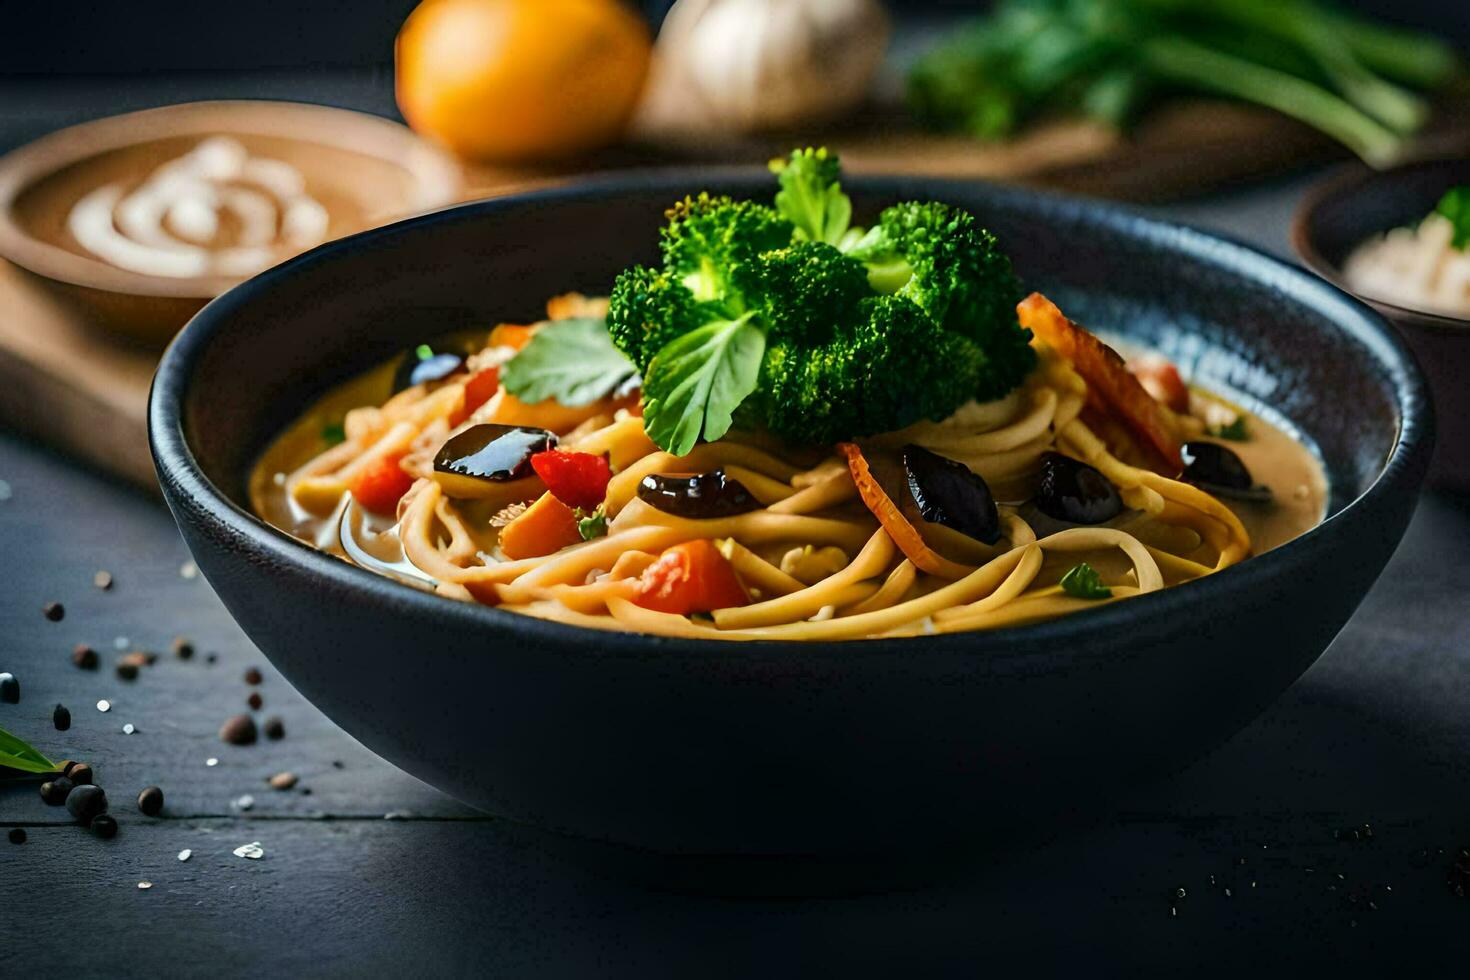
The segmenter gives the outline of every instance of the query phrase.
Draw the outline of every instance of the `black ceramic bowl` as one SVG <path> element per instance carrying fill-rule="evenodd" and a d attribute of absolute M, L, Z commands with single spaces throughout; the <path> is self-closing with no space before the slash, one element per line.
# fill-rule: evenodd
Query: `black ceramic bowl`
<path fill-rule="evenodd" d="M 200 568 L 252 639 L 304 694 L 375 752 L 472 805 L 556 832 L 670 854 L 854 856 L 972 841 L 984 828 L 1090 807 L 1119 785 L 1179 768 L 1235 732 L 1295 680 L 1340 630 L 1394 550 L 1413 508 L 1431 445 L 1431 415 L 1413 362 L 1379 315 L 1320 280 L 1236 244 L 1093 204 L 978 184 L 919 179 L 853 179 L 848 184 L 860 219 L 897 199 L 938 198 L 974 210 L 999 236 L 1029 287 L 1043 289 L 1074 317 L 1163 350 L 1199 382 L 1225 387 L 1300 429 L 1327 461 L 1332 517 L 1297 541 L 1208 579 L 1055 622 L 994 632 L 832 644 L 702 642 L 583 630 L 423 594 L 321 554 L 263 524 L 246 510 L 246 474 L 267 441 L 317 394 L 410 345 L 455 329 L 535 317 L 547 296 L 571 289 L 601 293 L 624 265 L 652 258 L 665 205 L 699 188 L 764 198 L 772 191 L 767 173 L 707 171 L 633 176 L 444 210 L 324 246 L 229 291 L 194 318 L 163 359 L 152 394 L 149 428 L 163 490 Z"/>
<path fill-rule="evenodd" d="M 1470 148 L 1457 153 L 1421 159 L 1378 171 L 1360 164 L 1347 165 L 1308 192 L 1298 210 L 1292 228 L 1293 245 L 1303 261 L 1321 276 L 1348 290 L 1341 273 L 1345 260 L 1358 245 L 1391 229 L 1414 224 L 1433 211 L 1442 194 L 1455 185 L 1470 184 Z M 1413 350 L 1429 381 L 1439 426 L 1438 447 L 1432 460 L 1429 481 L 1436 485 L 1470 492 L 1470 319 L 1407 308 L 1377 297 L 1359 296 L 1394 322 Z"/>

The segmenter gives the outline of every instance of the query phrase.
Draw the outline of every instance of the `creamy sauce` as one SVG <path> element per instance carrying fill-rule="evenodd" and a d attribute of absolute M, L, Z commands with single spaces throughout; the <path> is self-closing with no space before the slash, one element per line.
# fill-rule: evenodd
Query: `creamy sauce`
<path fill-rule="evenodd" d="M 307 192 L 305 178 L 299 170 L 282 160 L 252 156 L 240 142 L 228 137 L 210 137 L 185 154 L 158 167 L 134 187 L 118 180 L 95 187 L 76 202 L 67 216 L 67 229 L 82 248 L 115 267 L 145 274 L 178 278 L 209 276 L 248 277 L 290 255 L 326 240 L 330 216 L 325 206 Z"/>
<path fill-rule="evenodd" d="M 1248 439 L 1234 441 L 1193 434 L 1187 437 L 1224 444 L 1241 458 L 1257 483 L 1272 490 L 1269 503 L 1220 498 L 1242 521 L 1251 539 L 1253 554 L 1260 554 L 1294 539 L 1319 524 L 1325 515 L 1328 488 L 1323 469 L 1316 457 L 1289 433 L 1215 395 L 1196 389 L 1192 390 L 1192 414 L 1210 424 L 1220 424 L 1244 415 Z M 326 518 L 311 514 L 292 502 L 285 489 L 288 475 L 331 446 L 323 434 L 355 407 L 381 404 L 391 396 L 393 365 L 388 364 L 360 376 L 321 398 L 267 448 L 252 473 L 249 489 L 252 509 L 269 523 L 322 550 L 348 558 L 339 535 L 344 516 L 341 508 Z M 391 521 L 355 510 L 349 517 L 356 545 L 371 558 L 358 564 L 384 566 L 374 569 L 392 574 L 403 558 Z M 1126 569 L 1122 555 L 1108 552 L 1088 557 L 1102 570 L 1121 575 Z M 1126 513 L 1111 524 L 1125 526 L 1138 515 Z M 1073 559 L 1067 558 L 1052 577 L 1059 577 Z M 1022 513 L 1030 521 L 1038 517 L 1027 508 Z"/>

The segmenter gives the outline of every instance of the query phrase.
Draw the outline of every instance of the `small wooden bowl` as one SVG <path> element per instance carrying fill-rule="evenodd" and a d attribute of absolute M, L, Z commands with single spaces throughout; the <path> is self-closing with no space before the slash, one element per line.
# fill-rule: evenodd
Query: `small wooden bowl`
<path fill-rule="evenodd" d="M 1470 183 L 1470 147 L 1444 151 L 1379 171 L 1360 164 L 1347 165 L 1311 189 L 1297 209 L 1291 231 L 1293 245 L 1301 260 L 1318 274 L 1377 309 L 1393 323 L 1414 352 L 1432 388 L 1438 436 L 1428 482 L 1431 486 L 1470 491 L 1470 319 L 1405 307 L 1383 299 L 1354 292 L 1345 281 L 1341 270 L 1349 254 L 1360 244 L 1391 229 L 1413 224 L 1432 212 L 1441 196 L 1452 186 Z"/>
<path fill-rule="evenodd" d="M 398 123 L 349 110 L 289 102 L 215 101 L 175 105 L 101 119 L 61 130 L 0 157 L 0 256 L 24 270 L 33 284 L 76 308 L 96 327 L 150 344 L 162 344 L 209 300 L 239 282 L 238 278 L 213 275 L 177 279 L 118 268 L 83 250 L 66 229 L 67 214 L 83 194 L 110 180 L 136 182 L 160 165 L 188 151 L 203 138 L 219 135 L 233 137 L 254 153 L 287 161 L 303 173 L 308 191 L 329 211 L 328 240 L 453 202 L 460 194 L 463 179 L 457 162 Z"/>

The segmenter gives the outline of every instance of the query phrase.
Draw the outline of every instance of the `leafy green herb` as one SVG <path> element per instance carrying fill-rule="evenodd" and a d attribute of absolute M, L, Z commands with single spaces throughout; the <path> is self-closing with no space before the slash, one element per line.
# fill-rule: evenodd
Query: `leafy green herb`
<path fill-rule="evenodd" d="M 345 428 L 341 422 L 325 424 L 321 429 L 320 436 L 321 440 L 329 446 L 334 446 L 340 444 L 346 440 Z"/>
<path fill-rule="evenodd" d="M 1291 116 L 1335 138 L 1372 163 L 1390 159 L 1427 118 L 1429 105 L 1415 92 L 1441 88 L 1462 69 L 1455 48 L 1430 35 L 1401 30 L 1338 11 L 1313 0 L 1000 0 L 985 17 L 952 31 L 916 62 L 909 76 L 909 102 L 922 120 L 937 127 L 965 130 L 982 139 L 1004 138 L 1031 120 L 1056 112 L 1079 112 L 1109 124 L 1126 124 L 1148 105 L 1181 93 L 1210 93 L 1261 105 Z"/>
<path fill-rule="evenodd" d="M 430 345 L 425 344 L 421 344 L 414 348 L 415 355 L 420 362 L 428 359 L 435 355 Z"/>
<path fill-rule="evenodd" d="M 57 765 L 32 746 L 3 729 L 0 729 L 0 767 L 38 774 L 50 773 L 57 770 Z"/>
<path fill-rule="evenodd" d="M 1452 247 L 1462 251 L 1470 249 L 1470 185 L 1460 185 L 1446 192 L 1437 204 L 1436 212 L 1449 220 L 1453 227 Z"/>
<path fill-rule="evenodd" d="M 609 395 L 635 376 L 637 369 L 614 345 L 602 320 L 593 318 L 573 318 L 550 323 L 537 330 L 525 347 L 501 368 L 500 379 L 507 390 L 522 402 L 533 403 L 554 399 L 564 406 L 575 407 L 589 404 Z"/>
<path fill-rule="evenodd" d="M 1082 562 L 1070 569 L 1060 580 L 1060 586 L 1067 594 L 1079 598 L 1096 600 L 1111 597 L 1111 589 L 1103 584 L 1100 574 L 1086 562 Z"/>
<path fill-rule="evenodd" d="M 577 526 L 582 539 L 588 541 L 607 534 L 608 518 L 600 506 L 599 507 L 589 514 L 585 514 L 580 509 L 576 512 L 578 517 Z"/>
<path fill-rule="evenodd" d="M 851 202 L 838 183 L 839 159 L 824 148 L 808 149 L 795 152 L 788 158 L 778 158 L 770 162 L 770 169 L 778 175 L 780 188 L 775 197 L 775 204 L 778 211 L 795 225 L 798 239 L 835 245 L 842 241 L 849 229 L 851 218 Z"/>
<path fill-rule="evenodd" d="M 730 428 L 734 411 L 756 388 L 766 342 L 765 333 L 751 323 L 751 313 L 732 320 L 716 320 L 672 341 L 655 355 L 644 383 L 646 433 L 655 443 L 677 456 L 687 455 L 702 438 L 710 442 L 723 436 Z"/>
<path fill-rule="evenodd" d="M 1231 423 L 1207 427 L 1208 434 L 1217 438 L 1233 441 L 1248 441 L 1250 437 L 1245 414 L 1238 414 Z"/>

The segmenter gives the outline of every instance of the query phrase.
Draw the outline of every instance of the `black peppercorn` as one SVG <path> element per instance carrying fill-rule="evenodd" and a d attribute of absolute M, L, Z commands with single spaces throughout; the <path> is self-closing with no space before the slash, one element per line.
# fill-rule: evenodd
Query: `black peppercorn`
<path fill-rule="evenodd" d="M 121 662 L 116 665 L 115 671 L 118 677 L 124 680 L 131 681 L 136 679 L 140 670 L 136 664 L 128 662 Z"/>
<path fill-rule="evenodd" d="M 14 675 L 8 672 L 0 672 L 0 701 L 13 704 L 20 702 L 20 686 Z"/>
<path fill-rule="evenodd" d="M 107 801 L 105 793 L 101 788 L 89 785 L 75 787 L 67 796 L 66 803 L 69 812 L 78 823 L 88 825 L 96 817 L 107 811 Z"/>
<path fill-rule="evenodd" d="M 53 713 L 53 724 L 57 731 L 67 731 L 71 725 L 71 715 L 68 709 L 61 704 L 57 704 L 54 708 Z"/>
<path fill-rule="evenodd" d="M 263 730 L 266 737 L 272 740 L 278 740 L 284 737 L 285 732 L 283 722 L 281 718 L 277 716 L 266 720 L 263 726 Z"/>
<path fill-rule="evenodd" d="M 99 838 L 108 839 L 115 837 L 118 831 L 118 825 L 115 818 L 105 812 L 92 817 L 90 825 L 91 829 Z"/>
<path fill-rule="evenodd" d="M 13 844 L 21 844 L 25 842 L 27 838 L 26 831 L 22 828 L 17 827 L 10 830 L 8 836 L 9 841 Z"/>
<path fill-rule="evenodd" d="M 96 670 L 99 665 L 100 659 L 96 650 L 84 644 L 78 644 L 74 649 L 72 658 L 75 665 L 81 669 L 90 670 Z"/>
<path fill-rule="evenodd" d="M 263 679 L 261 672 L 258 668 L 252 667 L 247 669 L 244 675 L 244 679 L 247 684 L 253 685 L 257 685 L 261 683 Z"/>
<path fill-rule="evenodd" d="M 257 728 L 253 719 L 248 714 L 241 714 L 230 717 L 222 726 L 219 732 L 219 738 L 226 743 L 237 745 L 246 745 L 253 744 L 257 738 Z"/>
<path fill-rule="evenodd" d="M 62 620 L 65 614 L 64 606 L 58 602 L 48 602 L 43 607 L 43 613 L 47 619 L 53 622 L 57 622 Z"/>
<path fill-rule="evenodd" d="M 258 691 L 252 691 L 247 699 L 248 706 L 253 710 L 259 710 L 263 705 L 263 699 Z"/>
<path fill-rule="evenodd" d="M 40 796 L 47 805 L 58 806 L 65 804 L 69 795 L 74 790 L 74 782 L 63 775 L 52 780 L 42 783 L 40 787 Z"/>
<path fill-rule="evenodd" d="M 65 767 L 64 774 L 76 786 L 94 784 L 94 775 L 92 767 L 84 762 L 72 762 Z"/>
<path fill-rule="evenodd" d="M 161 812 L 164 801 L 163 791 L 157 786 L 149 786 L 138 795 L 138 807 L 143 814 L 149 816 L 156 816 Z"/>
<path fill-rule="evenodd" d="M 188 640 L 182 636 L 175 638 L 172 644 L 172 648 L 176 656 L 181 659 L 188 659 L 192 658 L 195 652 L 194 645 Z"/>

